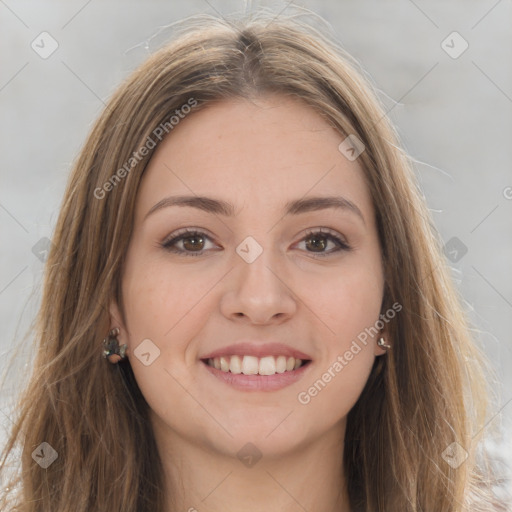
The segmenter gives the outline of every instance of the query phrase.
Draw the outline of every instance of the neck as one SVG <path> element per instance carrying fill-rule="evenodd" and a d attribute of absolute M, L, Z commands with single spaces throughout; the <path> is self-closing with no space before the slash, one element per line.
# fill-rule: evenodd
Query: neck
<path fill-rule="evenodd" d="M 212 512 L 241 509 L 247 512 L 266 510 L 279 510 L 285 512 L 302 512 L 306 510 L 320 510 L 328 512 L 349 512 L 348 496 L 343 471 L 343 449 L 344 425 L 322 435 L 315 442 L 303 445 L 292 453 L 281 453 L 265 454 L 257 461 L 258 453 L 255 448 L 247 447 L 239 459 L 236 454 L 240 448 L 233 449 L 233 454 L 224 453 L 180 436 L 154 419 L 153 423 L 156 441 L 164 469 L 167 512 L 185 511 L 194 512 L 205 510 Z"/>

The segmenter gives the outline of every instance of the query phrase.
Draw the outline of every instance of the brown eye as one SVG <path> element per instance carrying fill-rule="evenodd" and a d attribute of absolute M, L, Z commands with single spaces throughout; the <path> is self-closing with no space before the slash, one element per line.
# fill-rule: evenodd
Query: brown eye
<path fill-rule="evenodd" d="M 162 243 L 161 246 L 168 251 L 171 252 L 186 256 L 201 256 L 214 246 L 214 245 L 209 236 L 204 233 L 199 231 L 186 230 L 176 234 L 170 239 Z"/>
<path fill-rule="evenodd" d="M 191 236 L 182 238 L 183 242 L 183 247 L 188 251 L 199 251 L 203 249 L 204 243 L 204 238 L 200 235 L 193 235 Z"/>
<path fill-rule="evenodd" d="M 301 243 L 304 242 L 306 252 L 313 253 L 321 257 L 326 256 L 343 251 L 350 251 L 351 247 L 338 236 L 335 233 L 320 231 L 311 231 L 302 239 Z"/>
<path fill-rule="evenodd" d="M 327 246 L 327 241 L 325 236 L 320 236 L 314 235 L 306 239 L 306 247 L 314 252 L 322 252 Z"/>

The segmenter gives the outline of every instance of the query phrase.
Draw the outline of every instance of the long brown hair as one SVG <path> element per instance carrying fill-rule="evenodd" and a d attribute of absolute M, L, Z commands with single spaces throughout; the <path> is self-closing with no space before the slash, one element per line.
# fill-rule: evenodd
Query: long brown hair
<path fill-rule="evenodd" d="M 486 391 L 479 352 L 475 348 L 460 299 L 451 280 L 440 241 L 414 177 L 413 168 L 383 110 L 373 84 L 364 77 L 357 64 L 341 47 L 310 25 L 294 19 L 273 18 L 260 15 L 227 22 L 213 17 L 192 18 L 171 42 L 154 54 L 118 88 L 95 124 L 74 165 L 63 200 L 46 266 L 42 299 L 35 332 L 37 346 L 33 374 L 19 402 L 18 417 L 4 452 L 2 466 L 16 446 L 21 448 L 21 466 L 1 508 L 6 511 L 8 495 L 19 496 L 9 510 L 28 512 L 144 511 L 163 512 L 162 466 L 148 419 L 148 408 L 127 362 L 111 367 L 101 356 L 101 342 L 109 328 L 108 306 L 113 298 L 122 308 L 121 273 L 132 230 L 134 207 L 140 180 L 155 149 L 148 141 L 162 125 L 172 137 L 171 115 L 194 100 L 193 111 L 207 107 L 211 102 L 236 97 L 251 98 L 271 92 L 300 99 L 319 113 L 343 135 L 356 134 L 366 148 L 359 158 L 374 205 L 385 273 L 384 312 L 397 301 L 403 309 L 388 326 L 392 351 L 377 360 L 362 395 L 348 416 L 344 460 L 352 511 L 461 512 L 476 482 L 474 463 L 475 434 L 482 428 L 486 409 Z M 45 470 L 35 463 L 32 454 L 46 441 L 59 455 Z M 454 443 L 470 455 L 457 469 L 448 464 L 442 453 Z"/>

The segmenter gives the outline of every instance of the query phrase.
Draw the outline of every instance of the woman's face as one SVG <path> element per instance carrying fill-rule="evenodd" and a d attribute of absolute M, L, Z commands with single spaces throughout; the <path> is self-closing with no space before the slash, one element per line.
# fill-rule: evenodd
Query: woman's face
<path fill-rule="evenodd" d="M 127 343 L 129 360 L 139 386 L 152 411 L 152 424 L 159 434 L 232 455 L 249 442 L 269 456 L 300 448 L 327 435 L 343 435 L 346 416 L 357 400 L 367 380 L 376 355 L 383 353 L 370 336 L 364 344 L 359 336 L 379 319 L 384 283 L 379 244 L 370 195 L 357 159 L 350 162 L 338 148 L 344 138 L 310 107 L 285 97 L 267 96 L 254 102 L 234 100 L 214 104 L 181 120 L 156 151 L 146 171 L 138 193 L 132 237 L 125 264 L 122 285 L 126 325 L 115 304 L 111 305 L 112 325 L 121 327 L 120 343 Z"/>

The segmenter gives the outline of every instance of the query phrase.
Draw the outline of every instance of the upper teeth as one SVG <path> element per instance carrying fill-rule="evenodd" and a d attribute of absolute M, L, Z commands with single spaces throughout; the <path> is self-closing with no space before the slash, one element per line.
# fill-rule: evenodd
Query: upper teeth
<path fill-rule="evenodd" d="M 230 372 L 236 374 L 242 373 L 246 375 L 272 375 L 276 373 L 281 373 L 299 368 L 303 362 L 301 359 L 296 359 L 293 357 L 280 356 L 276 357 L 272 356 L 266 356 L 261 358 L 247 355 L 243 356 L 233 355 L 234 356 L 218 357 L 208 359 L 208 365 L 224 372 Z"/>

